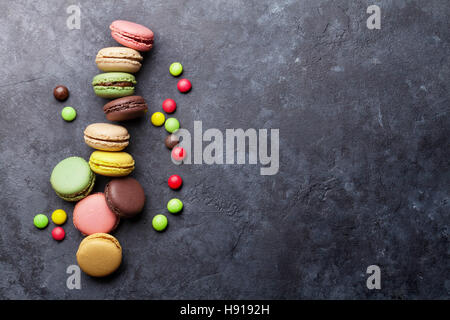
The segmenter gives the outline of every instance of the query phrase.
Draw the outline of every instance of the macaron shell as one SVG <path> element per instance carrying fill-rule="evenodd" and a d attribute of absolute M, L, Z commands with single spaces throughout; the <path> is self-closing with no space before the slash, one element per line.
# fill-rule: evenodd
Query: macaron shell
<path fill-rule="evenodd" d="M 152 49 L 153 45 L 154 33 L 148 28 L 138 24 L 132 22 L 121 20 L 116 20 L 110 25 L 111 35 L 117 42 L 127 47 L 140 51 L 148 51 Z"/>
<path fill-rule="evenodd" d="M 124 149 L 129 145 L 129 141 L 123 142 L 113 142 L 98 140 L 91 138 L 87 136 L 84 136 L 85 143 L 89 146 L 95 149 L 105 151 L 120 151 Z"/>
<path fill-rule="evenodd" d="M 120 71 L 122 72 L 135 73 L 139 71 L 141 67 L 142 66 L 140 62 L 132 60 L 119 59 L 115 58 L 96 58 L 96 63 L 98 68 L 103 71 L 106 72 Z"/>
<path fill-rule="evenodd" d="M 118 240 L 114 237 L 108 234 L 102 233 L 95 233 L 82 240 L 77 251 L 76 256 L 78 264 L 83 271 L 90 276 L 99 277 L 107 276 L 115 271 L 120 265 L 122 261 L 122 248 Z"/>
<path fill-rule="evenodd" d="M 75 202 L 83 199 L 89 195 L 92 191 L 95 184 L 96 178 L 96 176 L 93 172 L 91 178 L 91 179 L 89 184 L 87 188 L 78 194 L 72 195 L 73 196 L 67 195 L 62 194 L 58 192 L 55 193 L 60 197 L 60 198 L 66 201 L 73 202 Z"/>
<path fill-rule="evenodd" d="M 131 155 L 125 152 L 94 151 L 91 155 L 89 162 L 89 164 L 92 170 L 93 171 L 101 175 L 108 176 L 115 176 L 113 177 L 125 176 L 129 174 L 134 170 L 134 166 L 135 162 Z"/>
<path fill-rule="evenodd" d="M 108 233 L 115 229 L 119 222 L 118 218 L 109 208 L 107 204 L 105 194 L 103 193 L 95 193 L 78 202 L 75 206 L 73 213 L 73 224 L 79 231 L 85 235 L 89 235 L 100 232 L 103 233 Z"/>
<path fill-rule="evenodd" d="M 130 82 L 134 84 L 138 83 L 137 82 L 134 76 L 131 74 L 123 72 L 105 72 L 107 73 L 102 73 L 95 76 L 94 77 L 92 81 L 92 85 L 96 86 L 97 85 L 104 82 Z"/>
<path fill-rule="evenodd" d="M 104 86 L 94 86 L 94 93 L 98 96 L 104 98 L 109 98 L 113 99 L 133 95 L 134 93 L 135 88 L 133 87 L 118 87 L 110 86 L 106 87 Z"/>

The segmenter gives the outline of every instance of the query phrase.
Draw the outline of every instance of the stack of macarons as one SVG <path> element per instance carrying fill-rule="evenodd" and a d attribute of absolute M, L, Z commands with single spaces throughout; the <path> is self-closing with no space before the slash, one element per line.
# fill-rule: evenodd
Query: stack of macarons
<path fill-rule="evenodd" d="M 120 266 L 122 259 L 122 248 L 118 240 L 110 234 L 118 226 L 120 219 L 134 217 L 142 211 L 145 203 L 145 191 L 137 180 L 128 176 L 134 169 L 135 163 L 133 157 L 128 153 L 123 151 L 129 144 L 130 136 L 127 129 L 123 126 L 107 123 L 94 123 L 87 126 L 84 131 L 84 140 L 87 145 L 95 149 L 92 153 L 88 162 L 80 157 L 69 157 L 59 162 L 52 171 L 50 181 L 53 189 L 60 198 L 67 201 L 76 202 L 73 213 L 73 224 L 86 238 L 81 242 L 76 256 L 79 265 L 84 272 L 92 276 L 106 276 L 113 272 Z M 149 51 L 153 46 L 153 31 L 141 25 L 123 20 L 113 21 L 110 27 L 112 38 L 126 47 L 110 47 L 101 49 L 96 56 L 96 64 L 103 73 L 94 77 L 92 83 L 95 94 L 101 97 L 115 100 L 106 103 L 103 109 L 107 119 L 111 121 L 123 121 L 141 117 L 147 112 L 148 107 L 143 97 L 133 95 L 137 78 L 132 74 L 138 72 L 142 65 L 143 58 L 140 52 Z M 107 184 L 103 192 L 91 194 L 96 180 L 96 174 L 113 177 Z"/>
<path fill-rule="evenodd" d="M 108 99 L 116 99 L 106 104 L 103 109 L 107 119 L 111 121 L 123 121 L 141 117 L 146 113 L 148 108 L 144 99 L 139 96 L 134 96 L 135 86 L 137 82 L 133 74 L 139 71 L 142 65 L 143 58 L 140 52 L 152 50 L 154 38 L 154 33 L 146 27 L 132 22 L 121 20 L 116 20 L 110 26 L 111 34 L 114 40 L 126 47 L 107 47 L 100 50 L 96 56 L 96 62 L 97 66 L 103 73 L 96 75 L 92 81 L 93 88 L 96 95 Z"/>

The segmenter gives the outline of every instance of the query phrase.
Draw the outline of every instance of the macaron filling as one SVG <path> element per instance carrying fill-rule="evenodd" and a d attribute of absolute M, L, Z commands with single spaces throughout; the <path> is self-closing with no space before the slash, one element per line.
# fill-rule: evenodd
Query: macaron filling
<path fill-rule="evenodd" d="M 147 110 L 148 108 L 146 104 L 135 103 L 131 103 L 129 104 L 119 105 L 110 107 L 104 110 L 105 113 L 107 114 L 112 112 L 116 112 L 133 109 L 138 109 Z"/>
<path fill-rule="evenodd" d="M 147 45 L 148 46 L 153 45 L 154 40 L 152 39 L 147 39 L 136 36 L 131 34 L 124 31 L 121 31 L 117 29 L 113 26 L 110 26 L 110 28 L 112 32 L 114 35 L 122 38 L 129 41 L 133 41 L 138 43 Z"/>
<path fill-rule="evenodd" d="M 94 85 L 97 86 L 106 86 L 111 87 L 109 86 L 118 87 L 132 87 L 134 84 L 132 82 L 122 81 L 119 81 L 115 82 L 102 82 Z"/>

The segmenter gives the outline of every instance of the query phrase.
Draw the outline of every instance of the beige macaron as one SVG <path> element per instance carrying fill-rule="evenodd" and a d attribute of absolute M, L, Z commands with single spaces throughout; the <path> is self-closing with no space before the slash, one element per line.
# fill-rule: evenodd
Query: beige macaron
<path fill-rule="evenodd" d="M 96 63 L 99 69 L 105 72 L 114 72 L 112 71 L 134 73 L 138 71 L 141 67 L 141 62 L 143 58 L 139 52 L 133 49 L 125 47 L 108 47 L 100 50 L 97 54 L 96 59 Z"/>
<path fill-rule="evenodd" d="M 104 233 L 95 233 L 83 239 L 80 244 L 76 256 L 77 262 L 81 269 L 87 274 L 94 277 L 101 277 L 106 276 L 114 272 L 120 266 L 122 259 L 122 248 L 118 240 L 111 235 Z"/>
<path fill-rule="evenodd" d="M 98 150 L 109 151 L 119 151 L 123 149 L 128 146 L 129 142 L 130 136 L 126 128 L 121 126 L 107 123 L 93 123 L 86 127 L 84 131 L 84 139 L 87 145 L 93 148 Z"/>

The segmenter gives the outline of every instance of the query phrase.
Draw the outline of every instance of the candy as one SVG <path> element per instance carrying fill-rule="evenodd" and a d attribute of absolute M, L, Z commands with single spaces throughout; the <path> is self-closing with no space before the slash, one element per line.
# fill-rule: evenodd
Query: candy
<path fill-rule="evenodd" d="M 151 117 L 151 121 L 154 126 L 161 126 L 163 125 L 165 121 L 165 117 L 163 113 L 159 112 L 155 112 Z"/>
<path fill-rule="evenodd" d="M 35 216 L 33 221 L 35 226 L 40 229 L 41 229 L 45 228 L 48 224 L 49 221 L 47 217 L 43 214 L 39 214 Z"/>
<path fill-rule="evenodd" d="M 65 211 L 61 209 L 56 209 L 52 214 L 51 218 L 54 223 L 58 225 L 61 225 L 65 223 L 67 219 L 67 215 Z"/>
<path fill-rule="evenodd" d="M 55 240 L 60 241 L 64 239 L 65 237 L 65 232 L 63 228 L 59 227 L 55 227 L 52 231 L 52 236 Z"/>
<path fill-rule="evenodd" d="M 184 148 L 180 147 L 174 147 L 171 153 L 173 159 L 177 161 L 181 161 L 185 158 L 186 154 Z"/>
<path fill-rule="evenodd" d="M 182 201 L 176 198 L 174 198 L 170 200 L 167 205 L 167 208 L 170 213 L 178 213 L 183 209 L 183 205 Z"/>
<path fill-rule="evenodd" d="M 180 124 L 178 120 L 175 118 L 168 118 L 165 123 L 165 128 L 169 133 L 173 133 L 174 132 L 180 128 Z"/>
<path fill-rule="evenodd" d="M 179 143 L 179 139 L 177 135 L 173 134 L 171 134 L 167 136 L 165 140 L 165 144 L 167 148 L 172 149 Z"/>
<path fill-rule="evenodd" d="M 175 190 L 180 188 L 181 187 L 183 182 L 181 177 L 178 175 L 171 175 L 168 180 L 168 185 L 170 188 Z"/>
<path fill-rule="evenodd" d="M 171 113 L 175 112 L 176 108 L 176 102 L 172 99 L 167 99 L 163 101 L 162 106 L 162 107 L 165 112 L 170 114 Z"/>
<path fill-rule="evenodd" d="M 55 87 L 53 93 L 55 98 L 60 101 L 64 101 L 68 98 L 69 94 L 68 88 L 64 86 L 60 85 L 57 85 L 59 86 Z"/>
<path fill-rule="evenodd" d="M 183 72 L 183 68 L 182 64 L 178 62 L 175 62 L 170 65 L 169 72 L 170 72 L 172 76 L 178 76 Z"/>
<path fill-rule="evenodd" d="M 69 122 L 74 120 L 76 118 L 77 114 L 76 110 L 73 107 L 67 106 L 63 108 L 61 112 L 61 115 L 64 120 Z"/>
<path fill-rule="evenodd" d="M 177 86 L 178 90 L 182 93 L 186 93 L 190 91 L 192 87 L 191 82 L 187 79 L 181 79 L 180 81 L 179 79 Z"/>
<path fill-rule="evenodd" d="M 167 217 L 161 214 L 159 214 L 155 216 L 154 217 L 152 220 L 152 224 L 153 228 L 157 231 L 162 231 L 165 229 L 166 229 L 168 222 Z"/>

